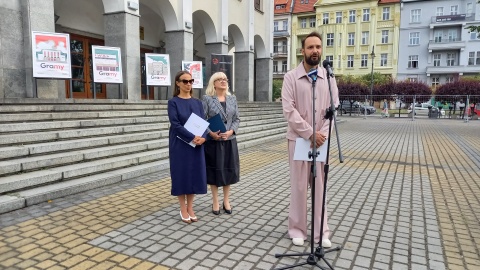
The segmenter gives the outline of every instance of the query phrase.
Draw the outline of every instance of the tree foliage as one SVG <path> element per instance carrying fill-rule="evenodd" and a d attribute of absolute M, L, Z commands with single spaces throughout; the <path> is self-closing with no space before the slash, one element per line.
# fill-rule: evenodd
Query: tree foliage
<path fill-rule="evenodd" d="M 283 81 L 283 80 L 274 79 L 272 83 L 272 101 L 274 101 L 278 98 L 281 97 L 281 92 Z"/>
<path fill-rule="evenodd" d="M 445 84 L 440 86 L 435 92 L 436 95 L 480 95 L 480 81 L 469 79 L 462 79 L 462 80 L 450 83 Z"/>
<path fill-rule="evenodd" d="M 337 85 L 338 85 L 339 94 L 340 96 L 367 95 L 369 94 L 369 88 L 366 86 L 360 83 L 351 81 L 352 82 L 341 80 L 340 80 Z"/>

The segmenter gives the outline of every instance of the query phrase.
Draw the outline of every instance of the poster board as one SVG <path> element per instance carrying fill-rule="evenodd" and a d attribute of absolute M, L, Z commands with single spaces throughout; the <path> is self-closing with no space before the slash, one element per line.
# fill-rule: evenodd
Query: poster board
<path fill-rule="evenodd" d="M 163 54 L 145 53 L 146 80 L 148 86 L 171 86 L 170 69 L 170 60 L 168 54 Z"/>
<path fill-rule="evenodd" d="M 121 57 L 121 51 L 119 47 L 92 46 L 92 52 L 93 78 L 95 83 L 115 83 L 119 84 L 123 83 L 123 79 Z"/>
<path fill-rule="evenodd" d="M 32 31 L 32 58 L 33 78 L 45 78 L 68 79 L 72 79 L 71 70 L 70 39 L 69 34 L 63 33 L 53 33 Z"/>
<path fill-rule="evenodd" d="M 195 80 L 193 86 L 192 84 L 192 88 L 203 88 L 203 71 L 202 62 L 200 61 L 182 61 L 182 70 L 188 71 L 191 75 L 192 73 L 192 78 Z"/>

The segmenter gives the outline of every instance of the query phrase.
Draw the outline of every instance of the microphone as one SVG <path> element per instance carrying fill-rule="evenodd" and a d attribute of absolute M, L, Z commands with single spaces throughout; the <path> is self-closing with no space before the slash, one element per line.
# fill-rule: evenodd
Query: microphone
<path fill-rule="evenodd" d="M 328 59 L 324 60 L 322 64 L 323 66 L 327 71 L 327 75 L 331 76 L 332 77 L 334 76 L 333 69 L 332 71 L 331 63 Z"/>
<path fill-rule="evenodd" d="M 318 72 L 316 68 L 311 68 L 307 75 L 307 76 L 311 78 L 313 82 L 316 82 L 317 78 L 317 72 Z"/>

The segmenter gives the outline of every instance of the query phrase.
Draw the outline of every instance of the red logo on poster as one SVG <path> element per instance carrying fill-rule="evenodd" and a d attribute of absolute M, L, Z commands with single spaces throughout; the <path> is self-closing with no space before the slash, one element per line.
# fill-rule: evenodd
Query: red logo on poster
<path fill-rule="evenodd" d="M 212 61 L 212 63 L 215 65 L 219 63 L 217 62 L 219 62 L 217 58 L 213 58 Z"/>

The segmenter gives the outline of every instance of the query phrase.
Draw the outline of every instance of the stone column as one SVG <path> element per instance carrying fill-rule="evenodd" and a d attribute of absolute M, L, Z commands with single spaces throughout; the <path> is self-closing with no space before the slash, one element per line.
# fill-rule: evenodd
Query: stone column
<path fill-rule="evenodd" d="M 22 12 L 20 4 L 18 2 L 10 1 L 6 2 L 4 0 L 0 6 L 0 99 L 14 97 L 26 97 L 25 88 L 25 79 L 26 77 L 24 67 L 25 62 L 24 57 L 24 51 L 22 25 Z"/>
<path fill-rule="evenodd" d="M 141 100 L 141 94 L 140 49 L 139 26 L 139 16 L 134 14 L 123 12 L 104 14 L 105 46 L 118 47 L 121 49 L 122 61 L 123 83 L 120 90 L 123 91 L 123 98 L 130 100 Z M 120 98 L 118 95 L 118 86 L 112 85 L 107 87 L 107 98 Z"/>
<path fill-rule="evenodd" d="M 54 11 L 54 0 L 21 0 L 21 10 L 23 21 L 23 49 L 25 70 L 24 74 L 25 88 L 14 90 L 9 95 L 13 97 L 35 97 L 35 81 L 33 77 L 32 56 L 32 31 L 55 32 Z M 37 98 L 51 98 L 55 99 L 59 98 L 58 82 L 56 80 L 42 79 L 36 79 Z"/>
<path fill-rule="evenodd" d="M 206 72 L 206 76 L 207 84 L 212 74 L 211 69 L 212 63 L 212 59 L 211 55 L 214 54 L 228 54 L 228 44 L 220 43 L 208 43 L 210 44 L 205 44 L 206 60 L 206 69 L 205 67 Z M 229 78 L 230 80 L 233 78 Z M 202 92 L 203 96 L 204 92 Z"/>
<path fill-rule="evenodd" d="M 165 33 L 165 44 L 166 53 L 169 54 L 170 59 L 171 77 L 172 86 L 175 84 L 174 80 L 177 72 L 181 70 L 182 60 L 189 61 L 193 61 L 193 33 L 191 32 L 181 30 L 179 31 L 171 31 Z M 167 97 L 170 98 L 173 96 L 173 86 L 168 88 Z"/>
<path fill-rule="evenodd" d="M 234 73 L 234 92 L 238 100 L 243 101 L 253 101 L 254 99 L 254 53 L 247 51 L 245 52 L 234 52 L 234 67 L 235 65 Z"/>
<path fill-rule="evenodd" d="M 272 93 L 271 89 L 272 85 L 272 74 L 271 72 L 273 63 L 271 59 L 267 58 L 259 59 L 257 58 L 255 61 L 256 68 L 255 69 L 256 74 L 255 89 L 255 101 L 263 101 L 268 102 L 272 101 Z"/>

